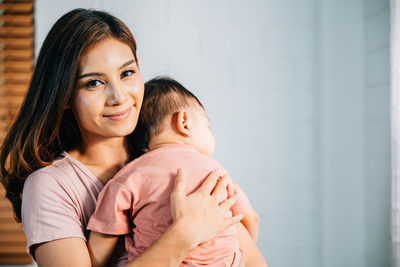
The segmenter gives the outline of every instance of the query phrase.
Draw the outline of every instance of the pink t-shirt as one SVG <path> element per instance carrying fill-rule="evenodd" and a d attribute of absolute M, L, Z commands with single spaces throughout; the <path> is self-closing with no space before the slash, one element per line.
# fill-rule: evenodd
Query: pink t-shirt
<path fill-rule="evenodd" d="M 27 177 L 24 185 L 22 199 L 22 222 L 25 234 L 27 238 L 27 250 L 33 257 L 31 249 L 33 245 L 64 238 L 75 237 L 86 240 L 88 233 L 86 226 L 95 208 L 98 195 L 103 188 L 102 184 L 85 166 L 65 152 L 56 160 L 51 165 L 37 170 Z M 124 243 L 122 239 L 117 250 L 111 261 L 111 266 L 122 266 L 127 260 L 127 254 L 124 247 Z"/>
<path fill-rule="evenodd" d="M 188 178 L 186 192 L 188 194 L 196 190 L 202 183 L 207 175 L 216 168 L 223 168 L 215 160 L 200 153 L 190 146 L 178 144 L 163 147 L 150 151 L 122 168 L 107 184 L 99 196 L 96 209 L 89 222 L 87 229 L 106 234 L 119 235 L 132 234 L 126 236 L 126 245 L 129 261 L 142 253 L 165 232 L 172 222 L 170 211 L 170 195 L 172 191 L 177 169 L 183 168 Z M 232 226 L 220 233 L 214 239 L 195 248 L 187 257 L 182 264 L 186 266 L 201 266 L 205 265 L 216 266 L 239 266 L 243 256 L 240 252 L 238 241 L 234 236 L 236 228 Z M 249 207 L 248 199 L 242 190 L 230 180 L 226 197 L 237 192 L 239 199 L 231 209 L 228 216 L 244 213 Z"/>

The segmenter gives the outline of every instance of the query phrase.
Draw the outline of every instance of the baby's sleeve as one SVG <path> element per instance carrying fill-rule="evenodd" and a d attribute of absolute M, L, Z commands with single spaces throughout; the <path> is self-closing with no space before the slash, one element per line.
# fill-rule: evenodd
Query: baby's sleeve
<path fill-rule="evenodd" d="M 111 180 L 101 192 L 98 198 L 95 210 L 91 217 L 87 226 L 87 229 L 93 231 L 105 234 L 116 235 L 120 235 L 127 234 L 131 232 L 130 214 L 133 197 L 131 192 L 122 184 L 117 181 Z"/>
<path fill-rule="evenodd" d="M 238 196 L 238 200 L 236 202 L 231 208 L 232 215 L 234 216 L 238 214 L 244 214 L 250 207 L 250 203 L 247 196 L 243 190 L 242 190 L 238 184 L 234 183 L 231 178 L 230 184 L 229 182 L 228 187 L 228 198 L 235 194 Z"/>
<path fill-rule="evenodd" d="M 59 183 L 56 178 L 51 172 L 43 171 L 37 171 L 29 176 L 25 182 L 22 197 L 22 223 L 25 234 L 27 238 L 27 250 L 33 256 L 32 246 L 38 244 L 64 238 L 77 237 L 86 240 L 82 223 L 74 202 L 68 194 Z"/>

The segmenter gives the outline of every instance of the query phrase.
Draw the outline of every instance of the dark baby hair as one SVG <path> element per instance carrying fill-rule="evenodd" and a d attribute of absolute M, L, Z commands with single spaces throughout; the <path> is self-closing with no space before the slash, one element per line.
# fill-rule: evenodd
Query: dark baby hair
<path fill-rule="evenodd" d="M 141 110 L 139 117 L 138 124 L 134 132 L 136 145 L 140 145 L 139 149 L 148 148 L 148 144 L 151 136 L 156 136 L 162 131 L 165 118 L 174 114 L 182 109 L 187 107 L 191 104 L 189 100 L 193 100 L 203 108 L 203 106 L 197 97 L 177 81 L 169 77 L 162 76 L 158 76 L 145 83 L 144 97 Z"/>

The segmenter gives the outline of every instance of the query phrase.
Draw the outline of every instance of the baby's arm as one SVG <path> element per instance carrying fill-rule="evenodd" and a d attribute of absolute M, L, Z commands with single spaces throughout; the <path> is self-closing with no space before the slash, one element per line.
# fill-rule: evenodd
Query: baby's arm
<path fill-rule="evenodd" d="M 244 216 L 241 222 L 243 225 L 247 230 L 254 241 L 255 242 L 256 242 L 258 238 L 259 226 L 259 219 L 258 215 L 252 207 L 250 206 L 248 210 L 244 213 Z"/>
<path fill-rule="evenodd" d="M 91 230 L 89 237 L 88 243 L 87 244 L 92 264 L 92 267 L 99 267 L 106 266 L 114 250 L 118 240 L 119 235 L 110 235 L 99 233 Z"/>
<path fill-rule="evenodd" d="M 263 256 L 259 250 L 251 236 L 242 223 L 237 223 L 236 226 L 237 230 L 237 234 L 234 236 L 238 239 L 240 246 L 240 247 L 244 255 L 245 265 L 247 267 L 267 267 L 267 264 Z"/>

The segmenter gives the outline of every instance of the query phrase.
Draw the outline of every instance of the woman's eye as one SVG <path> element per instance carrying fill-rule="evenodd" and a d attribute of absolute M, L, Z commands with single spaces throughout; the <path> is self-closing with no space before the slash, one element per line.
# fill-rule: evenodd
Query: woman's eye
<path fill-rule="evenodd" d="M 127 71 L 123 71 L 121 74 L 121 78 L 128 77 L 134 74 L 136 72 L 133 70 L 125 70 Z"/>
<path fill-rule="evenodd" d="M 101 85 L 99 84 L 103 84 L 98 80 L 92 80 L 88 82 L 85 84 L 86 89 L 87 88 L 91 88 Z"/>

